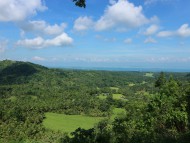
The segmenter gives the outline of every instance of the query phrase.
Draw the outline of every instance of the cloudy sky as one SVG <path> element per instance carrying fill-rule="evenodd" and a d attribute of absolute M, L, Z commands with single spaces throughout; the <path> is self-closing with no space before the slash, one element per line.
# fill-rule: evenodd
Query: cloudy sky
<path fill-rule="evenodd" d="M 13 60 L 28 61 L 54 67 L 104 67 L 127 68 L 181 68 L 190 69 L 190 0 L 100 0 L 87 0 L 87 8 L 77 8 L 71 0 L 0 0 L 0 60 L 9 59 Z"/>

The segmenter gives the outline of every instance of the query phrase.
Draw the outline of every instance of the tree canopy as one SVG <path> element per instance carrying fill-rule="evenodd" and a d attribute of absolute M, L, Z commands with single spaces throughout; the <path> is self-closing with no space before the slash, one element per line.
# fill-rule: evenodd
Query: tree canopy
<path fill-rule="evenodd" d="M 73 0 L 74 3 L 75 1 L 75 5 L 81 7 L 85 8 L 86 6 L 86 0 Z"/>

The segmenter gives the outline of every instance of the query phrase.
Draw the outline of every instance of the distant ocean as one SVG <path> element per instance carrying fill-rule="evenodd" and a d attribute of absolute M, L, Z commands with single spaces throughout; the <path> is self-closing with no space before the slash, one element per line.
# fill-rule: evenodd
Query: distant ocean
<path fill-rule="evenodd" d="M 129 71 L 144 72 L 162 72 L 160 71 L 167 72 L 190 72 L 190 69 L 184 69 L 170 68 L 164 69 L 166 68 L 118 68 L 102 67 L 58 67 L 56 68 L 67 69 L 86 70 L 96 70 L 111 71 Z"/>

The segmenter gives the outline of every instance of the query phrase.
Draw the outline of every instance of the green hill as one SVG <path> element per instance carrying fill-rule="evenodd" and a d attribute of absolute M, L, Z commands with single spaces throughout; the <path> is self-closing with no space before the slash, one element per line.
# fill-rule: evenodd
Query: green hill
<path fill-rule="evenodd" d="M 14 62 L 15 64 L 15 61 L 7 60 L 2 60 L 4 61 L 0 61 L 0 71 L 5 68 L 12 65 Z"/>
<path fill-rule="evenodd" d="M 13 84 L 17 83 L 17 84 L 25 82 L 27 82 L 30 76 L 32 76 L 34 74 L 44 70 L 48 68 L 39 65 L 27 62 L 15 61 L 5 60 L 0 62 L 0 84 Z"/>

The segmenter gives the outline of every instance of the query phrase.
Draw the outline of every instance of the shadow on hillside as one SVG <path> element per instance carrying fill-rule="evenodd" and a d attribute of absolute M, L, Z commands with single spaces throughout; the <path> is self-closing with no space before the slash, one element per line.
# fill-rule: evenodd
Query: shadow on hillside
<path fill-rule="evenodd" d="M 27 77 L 32 75 L 36 73 L 37 72 L 39 71 L 32 65 L 27 63 L 15 63 L 5 68 L 1 71 L 0 72 L 0 84 L 8 84 L 21 83 L 25 81 Z"/>

